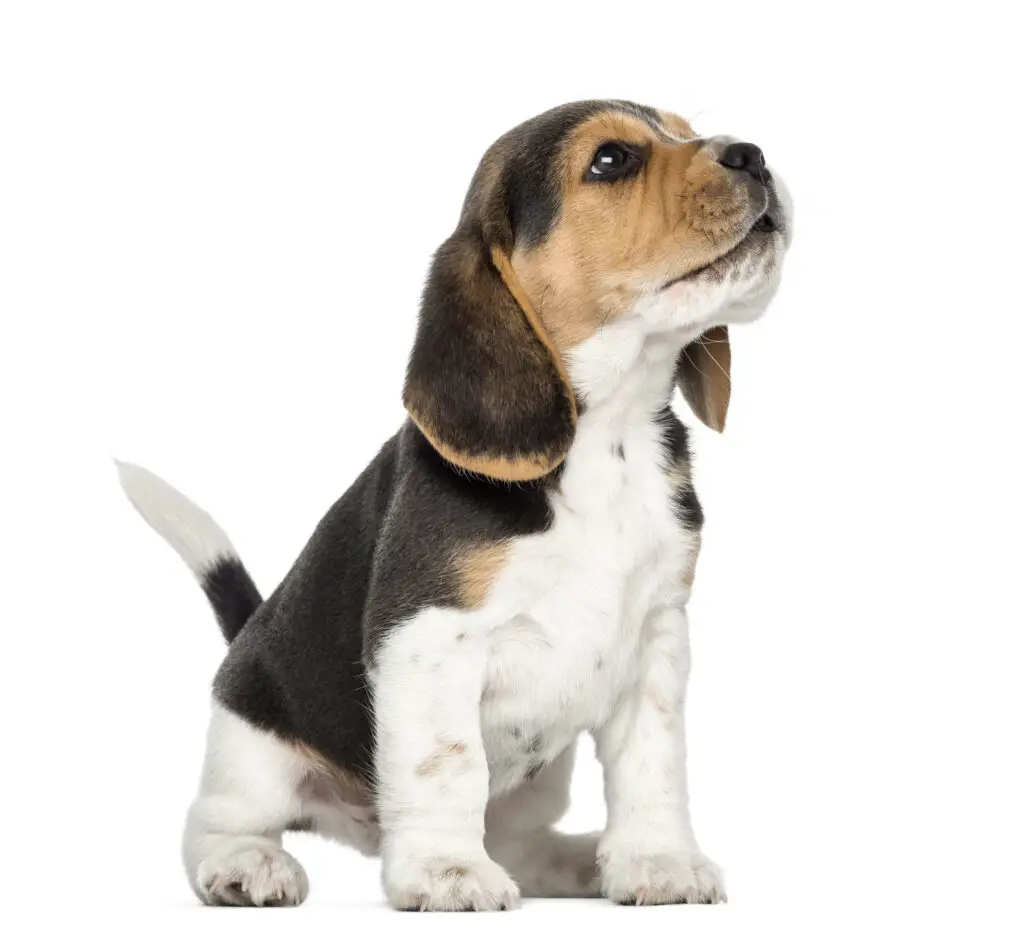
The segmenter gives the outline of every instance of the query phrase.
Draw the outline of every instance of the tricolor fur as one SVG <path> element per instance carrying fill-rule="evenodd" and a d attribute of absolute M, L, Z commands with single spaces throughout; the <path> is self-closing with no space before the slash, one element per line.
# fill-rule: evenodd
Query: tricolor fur
<path fill-rule="evenodd" d="M 225 535 L 204 512 L 147 471 L 122 465 L 122 481 L 134 504 L 198 574 L 231 645 L 214 684 L 214 710 L 200 792 L 188 815 L 183 852 L 191 887 L 208 904 L 298 904 L 308 891 L 303 868 L 281 847 L 284 830 L 312 829 L 383 858 L 384 892 L 397 908 L 457 910 L 511 908 L 522 895 L 597 896 L 639 904 L 724 901 L 722 877 L 696 846 L 687 808 L 683 706 L 689 659 L 686 607 L 699 549 L 702 512 L 691 481 L 687 432 L 670 406 L 677 385 L 701 421 L 721 430 L 730 395 L 729 325 L 758 317 L 774 293 L 792 225 L 788 201 L 755 147 L 724 138 L 699 138 L 682 118 L 626 102 L 584 102 L 557 108 L 507 133 L 487 152 L 470 187 L 456 231 L 438 250 L 425 290 L 404 392 L 409 419 L 327 514 L 277 591 L 262 602 Z M 566 836 L 553 828 L 567 807 L 574 744 L 582 733 L 593 734 L 605 773 L 608 820 L 604 834 Z"/>

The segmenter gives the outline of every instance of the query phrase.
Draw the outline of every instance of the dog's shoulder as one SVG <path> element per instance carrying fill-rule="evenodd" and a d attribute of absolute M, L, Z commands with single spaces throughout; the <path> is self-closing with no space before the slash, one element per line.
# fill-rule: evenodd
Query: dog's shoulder
<path fill-rule="evenodd" d="M 553 521 L 546 482 L 505 483 L 466 473 L 441 457 L 411 421 L 405 423 L 322 519 L 287 575 L 234 641 L 217 676 L 214 689 L 219 701 L 257 726 L 314 746 L 339 765 L 365 767 L 370 736 L 365 669 L 382 640 L 392 628 L 430 606 L 470 609 L 482 604 L 516 537 L 545 531 Z"/>
<path fill-rule="evenodd" d="M 372 658 L 381 637 L 394 626 L 430 606 L 470 609 L 480 605 L 516 539 L 550 529 L 553 518 L 548 492 L 557 480 L 557 473 L 544 480 L 513 483 L 498 481 L 464 471 L 444 459 L 412 422 L 407 422 L 398 436 L 398 462 L 393 493 L 377 537 L 364 621 L 368 657 Z"/>

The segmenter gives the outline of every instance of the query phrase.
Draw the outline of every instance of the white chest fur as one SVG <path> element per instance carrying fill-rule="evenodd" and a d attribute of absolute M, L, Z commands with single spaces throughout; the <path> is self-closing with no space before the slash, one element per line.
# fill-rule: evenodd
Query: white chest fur
<path fill-rule="evenodd" d="M 557 491 L 552 493 L 553 522 L 543 533 L 517 539 L 483 606 L 475 610 L 427 609 L 389 636 L 378 657 L 375 682 L 381 781 L 401 778 L 411 766 L 421 768 L 420 783 L 447 759 L 469 757 L 477 740 L 485 751 L 492 795 L 508 790 L 558 755 L 584 731 L 600 727 L 635 681 L 642 657 L 647 617 L 658 608 L 684 603 L 688 592 L 681 580 L 697 544 L 674 516 L 662 430 L 656 420 L 672 388 L 675 357 L 686 338 L 676 334 L 649 335 L 642 324 L 620 321 L 583 343 L 569 359 L 570 375 L 586 401 Z M 469 723 L 468 708 L 480 705 L 479 723 Z"/>
<path fill-rule="evenodd" d="M 552 499 L 555 520 L 548 532 L 519 540 L 480 617 L 492 627 L 488 639 L 482 722 L 493 791 L 504 791 L 556 756 L 583 731 L 600 726 L 636 675 L 645 616 L 657 605 L 679 600 L 686 591 L 679 580 L 695 547 L 694 536 L 682 529 L 673 512 L 661 430 L 654 418 L 671 388 L 676 338 L 630 346 L 621 335 L 599 336 L 579 351 L 572 364 L 575 380 L 585 387 L 592 374 L 599 374 L 603 388 L 588 388 L 587 404 L 557 492 Z"/>

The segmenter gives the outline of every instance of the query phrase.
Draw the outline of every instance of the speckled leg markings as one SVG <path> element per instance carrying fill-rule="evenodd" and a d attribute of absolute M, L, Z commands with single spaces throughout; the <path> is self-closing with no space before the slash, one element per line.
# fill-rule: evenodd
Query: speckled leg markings
<path fill-rule="evenodd" d="M 489 791 L 489 775 L 481 731 L 479 706 L 484 680 L 484 653 L 467 633 L 457 613 L 428 609 L 391 634 L 378 652 L 374 681 L 377 744 L 378 800 L 382 838 L 383 884 L 388 900 L 397 910 L 480 911 L 508 909 L 518 905 L 519 889 L 506 872 L 489 857 L 484 847 L 484 823 Z"/>
<path fill-rule="evenodd" d="M 689 820 L 683 706 L 689 663 L 688 626 L 684 608 L 674 605 L 653 609 L 645 624 L 641 666 L 635 686 L 621 700 L 608 723 L 596 735 L 598 754 L 605 770 L 608 825 L 597 852 L 603 894 L 616 903 L 641 905 L 724 902 L 727 896 L 717 867 L 700 853 Z"/>

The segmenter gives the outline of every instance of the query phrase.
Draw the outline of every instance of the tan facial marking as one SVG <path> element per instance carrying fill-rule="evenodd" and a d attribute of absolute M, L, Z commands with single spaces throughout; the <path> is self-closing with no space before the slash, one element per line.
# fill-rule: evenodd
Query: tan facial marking
<path fill-rule="evenodd" d="M 455 561 L 458 583 L 459 602 L 464 609 L 476 609 L 483 605 L 497 576 L 507 560 L 509 549 L 506 543 L 496 543 L 461 551 Z"/>
<path fill-rule="evenodd" d="M 435 775 L 440 771 L 446 760 L 465 753 L 467 748 L 466 744 L 461 742 L 443 743 L 429 756 L 416 766 L 415 773 L 419 776 L 425 777 Z"/>
<path fill-rule="evenodd" d="M 640 296 L 709 263 L 733 247 L 747 231 L 750 198 L 745 188 L 711 157 L 686 120 L 662 113 L 662 124 L 671 139 L 633 115 L 610 110 L 583 121 L 564 144 L 561 165 L 561 211 L 549 235 L 537 246 L 516 247 L 510 262 L 527 296 L 532 299 L 556 347 L 564 353 L 584 341 L 603 325 L 627 312 Z M 606 183 L 584 179 L 598 147 L 614 140 L 628 143 L 645 151 L 644 167 L 636 177 Z"/>

